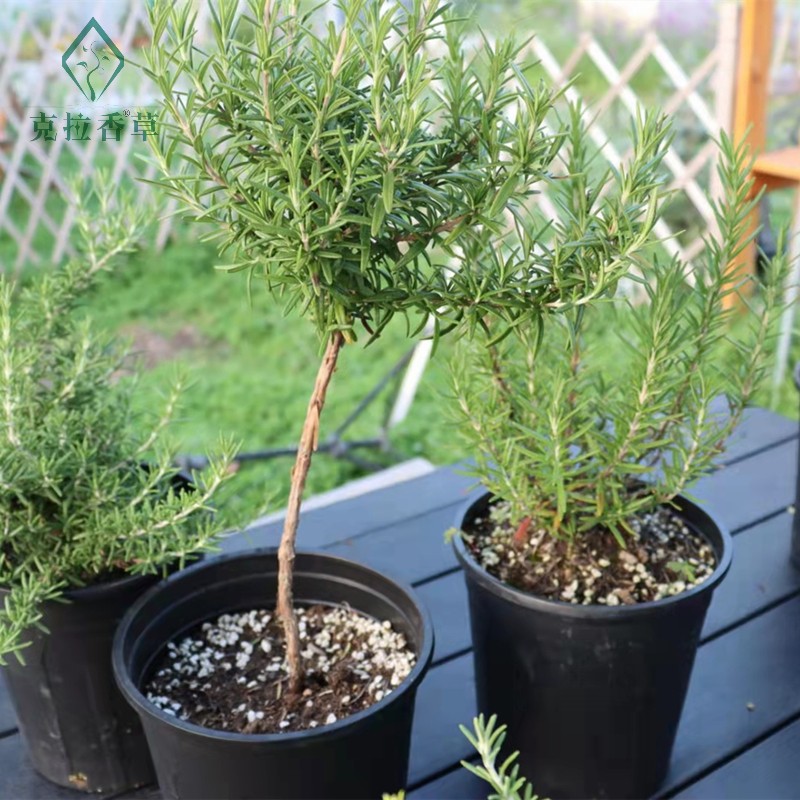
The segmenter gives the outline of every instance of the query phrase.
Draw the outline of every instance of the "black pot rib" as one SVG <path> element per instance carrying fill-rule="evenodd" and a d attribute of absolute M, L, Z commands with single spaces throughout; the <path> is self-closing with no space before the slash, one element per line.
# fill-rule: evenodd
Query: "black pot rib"
<path fill-rule="evenodd" d="M 791 562 L 796 568 L 800 569 L 800 448 L 798 451 L 798 467 L 796 479 L 795 508 L 793 519 L 791 550 Z M 794 374 L 794 383 L 800 393 L 800 361 L 795 365 Z"/>
<path fill-rule="evenodd" d="M 513 588 L 497 580 L 475 562 L 459 536 L 454 540 L 456 553 L 465 573 L 469 598 L 479 710 L 508 725 L 508 750 L 519 750 L 521 770 L 540 796 L 558 798 L 650 798 L 665 778 L 705 616 L 714 590 L 729 569 L 733 547 L 728 531 L 707 513 L 683 497 L 676 501 L 683 519 L 709 542 L 717 555 L 717 568 L 704 583 L 678 595 L 658 601 L 618 607 L 577 605 L 540 598 Z M 463 507 L 455 525 L 469 529 L 472 520 L 485 513 L 492 497 L 486 493 Z"/>
<path fill-rule="evenodd" d="M 394 792 L 405 786 L 416 690 L 430 663 L 434 634 L 428 614 L 412 594 L 411 590 L 362 565 L 323 553 L 299 552 L 295 562 L 294 594 L 298 603 L 344 604 L 378 619 L 388 620 L 405 635 L 417 652 L 417 664 L 402 685 L 370 708 L 328 726 L 289 734 L 240 734 L 205 728 L 168 715 L 146 700 L 141 689 L 167 643 L 219 614 L 274 606 L 277 584 L 277 559 L 275 550 L 260 550 L 219 557 L 183 571 L 154 588 L 131 609 L 119 627 L 113 650 L 114 671 L 121 690 L 141 717 L 153 757 L 162 797 L 172 800 L 291 798 L 379 798 L 384 792 Z"/>
<path fill-rule="evenodd" d="M 12 656 L 4 670 L 19 726 L 34 768 L 47 779 L 59 785 L 91 792 L 116 792 L 150 783 L 154 780 L 153 767 L 139 719 L 117 689 L 111 667 L 111 648 L 116 625 L 132 603 L 158 580 L 155 576 L 138 576 L 65 592 L 65 602 L 50 601 L 44 604 L 42 620 L 49 634 L 33 628 L 24 635 L 32 642 L 23 652 L 24 665 Z"/>

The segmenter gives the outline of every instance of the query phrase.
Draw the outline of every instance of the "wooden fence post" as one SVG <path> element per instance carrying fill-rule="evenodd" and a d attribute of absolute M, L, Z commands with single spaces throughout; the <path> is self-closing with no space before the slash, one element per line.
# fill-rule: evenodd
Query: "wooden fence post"
<path fill-rule="evenodd" d="M 743 0 L 740 18 L 733 128 L 733 138 L 736 143 L 747 141 L 752 158 L 762 152 L 766 143 L 767 105 L 770 89 L 770 74 L 775 5 L 775 0 Z M 729 267 L 728 271 L 732 282 L 754 272 L 755 267 L 756 247 L 754 242 L 749 244 Z M 747 232 L 751 235 L 758 225 L 758 209 L 751 214 Z M 726 299 L 727 307 L 734 307 L 739 303 L 736 294 L 730 294 Z"/>

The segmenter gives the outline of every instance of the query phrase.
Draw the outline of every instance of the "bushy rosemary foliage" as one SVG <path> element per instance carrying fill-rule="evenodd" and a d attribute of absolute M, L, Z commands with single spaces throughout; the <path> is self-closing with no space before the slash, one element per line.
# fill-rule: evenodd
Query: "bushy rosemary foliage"
<path fill-rule="evenodd" d="M 117 256 L 132 249 L 146 219 L 129 198 L 111 201 L 118 188 L 108 181 L 109 190 L 93 189 L 97 208 L 89 214 L 90 196 L 77 220 L 82 252 L 61 269 L 48 271 L 17 292 L 8 280 L 0 275 L 0 592 L 0 659 L 26 645 L 25 631 L 41 620 L 41 603 L 58 597 L 65 590 L 124 574 L 156 573 L 183 562 L 191 554 L 211 547 L 218 528 L 209 509 L 210 500 L 227 475 L 233 451 L 227 445 L 191 493 L 172 490 L 172 452 L 162 439 L 182 388 L 179 381 L 166 399 L 164 415 L 152 421 L 149 433 L 140 434 L 143 420 L 137 419 L 131 406 L 135 380 L 120 375 L 130 369 L 119 343 L 93 329 L 80 311 L 80 301 L 100 273 L 109 269 Z"/>
<path fill-rule="evenodd" d="M 509 503 L 512 523 L 519 533 L 545 531 L 567 540 L 601 527 L 613 532 L 622 545 L 632 516 L 671 500 L 711 467 L 765 373 L 765 356 L 782 301 L 782 286 L 787 273 L 787 257 L 778 255 L 768 270 L 758 303 L 743 293 L 743 281 L 731 284 L 725 273 L 747 242 L 747 218 L 756 201 L 750 199 L 746 151 L 722 138 L 720 172 L 726 197 L 715 209 L 720 236 L 709 239 L 702 262 L 693 269 L 676 258 L 663 264 L 656 257 L 644 273 L 648 302 L 636 305 L 624 298 L 574 310 L 550 322 L 540 342 L 537 330 L 517 328 L 520 333 L 497 346 L 465 348 L 453 367 L 453 384 L 461 426 L 475 459 L 475 474 L 494 495 Z M 739 293 L 751 308 L 733 338 L 725 298 Z M 713 401 L 725 398 L 721 414 Z M 614 350 L 599 357 L 598 347 Z"/>
<path fill-rule="evenodd" d="M 437 334 L 457 323 L 480 324 L 488 313 L 513 326 L 582 303 L 613 288 L 647 241 L 655 214 L 656 177 L 666 130 L 655 114 L 638 126 L 633 159 L 592 186 L 584 176 L 569 182 L 574 191 L 588 196 L 576 199 L 576 213 L 554 238 L 526 209 L 526 200 L 554 176 L 556 155 L 569 142 L 570 173 L 579 172 L 586 146 L 578 112 L 563 124 L 548 118 L 558 94 L 547 85 L 528 83 L 520 48 L 510 39 L 466 53 L 461 26 L 438 0 L 350 0 L 342 3 L 345 24 L 315 33 L 313 12 L 303 17 L 289 0 L 247 0 L 248 13 L 238 14 L 235 0 L 212 3 L 213 42 L 197 43 L 193 5 L 158 0 L 152 8 L 153 42 L 146 69 L 164 95 L 159 138 L 150 137 L 164 177 L 159 183 L 192 217 L 211 224 L 209 236 L 218 240 L 229 270 L 247 270 L 287 299 L 287 307 L 309 316 L 320 332 L 341 331 L 351 341 L 361 326 L 376 336 L 395 315 L 420 311 L 419 331 L 429 313 L 437 319 Z"/>
<path fill-rule="evenodd" d="M 519 765 L 515 763 L 518 756 L 516 752 L 507 757 L 501 764 L 497 764 L 506 735 L 506 725 L 497 726 L 497 716 L 492 714 L 488 723 L 482 714 L 473 720 L 473 730 L 468 729 L 463 724 L 458 727 L 481 757 L 481 764 L 475 765 L 467 761 L 461 761 L 462 766 L 489 784 L 493 791 L 488 796 L 487 800 L 538 800 L 531 786 L 524 777 L 519 777 Z"/>

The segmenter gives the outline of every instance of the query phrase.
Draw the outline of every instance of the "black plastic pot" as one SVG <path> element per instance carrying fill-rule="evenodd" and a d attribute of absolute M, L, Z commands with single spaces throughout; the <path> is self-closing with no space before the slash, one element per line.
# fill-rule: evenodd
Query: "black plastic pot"
<path fill-rule="evenodd" d="M 380 620 L 388 620 L 405 635 L 417 652 L 417 663 L 404 683 L 377 704 L 348 718 L 318 729 L 284 734 L 239 734 L 204 728 L 168 715 L 149 703 L 140 690 L 167 644 L 201 623 L 220 614 L 273 606 L 277 588 L 277 559 L 275 550 L 259 550 L 216 558 L 172 576 L 140 599 L 121 622 L 114 645 L 113 664 L 119 687 L 141 717 L 154 760 L 160 789 L 164 798 L 202 799 L 289 798 L 379 798 L 383 792 L 397 791 L 405 785 L 416 690 L 429 665 L 433 646 L 433 632 L 429 617 L 409 589 L 364 566 L 326 554 L 306 552 L 296 554 L 294 593 L 298 603 L 344 604 Z"/>
<path fill-rule="evenodd" d="M 793 526 L 791 548 L 791 560 L 794 566 L 800 569 L 800 449 L 798 452 L 798 469 L 796 479 L 795 512 L 793 519 Z M 800 361 L 795 365 L 794 374 L 794 382 L 799 392 L 800 390 Z"/>
<path fill-rule="evenodd" d="M 62 600 L 44 603 L 42 622 L 47 632 L 32 628 L 22 638 L 32 643 L 23 650 L 24 665 L 11 656 L 4 671 L 20 729 L 34 768 L 45 777 L 56 784 L 90 792 L 117 792 L 152 783 L 155 776 L 145 737 L 138 717 L 117 689 L 111 665 L 111 649 L 117 624 L 136 599 L 159 580 L 156 575 L 126 577 L 64 592 Z M 179 493 L 194 491 L 194 485 L 190 473 L 179 472 L 170 477 L 170 487 Z M 6 591 L 0 587 L 0 603 Z"/>
<path fill-rule="evenodd" d="M 469 596 L 479 710 L 508 724 L 508 750 L 520 750 L 521 773 L 529 779 L 540 796 L 556 798 L 644 798 L 652 795 L 665 778 L 705 615 L 714 590 L 731 565 L 732 542 L 726 530 L 705 511 L 681 497 L 677 502 L 684 520 L 713 546 L 719 562 L 713 575 L 699 586 L 664 600 L 628 606 L 584 606 L 543 599 L 514 589 L 493 577 L 474 561 L 459 536 L 454 540 L 456 553 L 465 573 Z M 455 524 L 467 530 L 476 517 L 485 514 L 492 497 L 487 494 L 465 506 Z"/>
<path fill-rule="evenodd" d="M 25 636 L 33 643 L 23 651 L 24 666 L 11 656 L 4 671 L 22 735 L 34 768 L 46 778 L 60 785 L 92 792 L 114 792 L 151 783 L 154 775 L 146 741 L 137 716 L 116 688 L 111 665 L 111 647 L 117 623 L 135 600 L 158 579 L 154 576 L 139 576 L 69 591 L 64 596 L 65 602 L 46 602 L 43 608 L 43 622 L 49 633 L 31 629 Z"/>

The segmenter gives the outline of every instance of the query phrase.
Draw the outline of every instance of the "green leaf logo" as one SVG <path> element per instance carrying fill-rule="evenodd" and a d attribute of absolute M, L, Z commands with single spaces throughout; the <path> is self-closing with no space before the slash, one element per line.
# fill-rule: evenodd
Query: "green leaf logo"
<path fill-rule="evenodd" d="M 93 102 L 99 99 L 124 66 L 124 57 L 117 47 L 96 20 L 92 17 L 62 56 L 62 67 L 87 99 Z"/>

